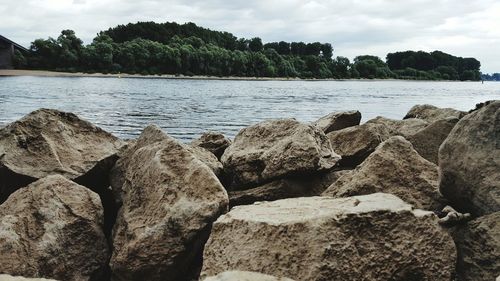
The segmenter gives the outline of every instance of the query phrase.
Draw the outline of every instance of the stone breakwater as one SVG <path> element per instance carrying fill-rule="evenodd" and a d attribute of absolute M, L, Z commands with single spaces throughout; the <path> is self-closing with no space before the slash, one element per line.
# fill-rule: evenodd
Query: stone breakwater
<path fill-rule="evenodd" d="M 467 112 L 427 105 L 415 105 L 402 121 L 378 117 L 360 125 L 361 113 L 357 111 L 334 112 L 308 125 L 292 119 L 269 120 L 242 129 L 232 141 L 217 132 L 208 132 L 189 144 L 181 143 L 154 125 L 147 126 L 136 140 L 122 140 L 71 113 L 48 109 L 40 109 L 0 129 L 0 280 L 98 280 L 270 280 L 458 280 L 491 281 L 500 276 L 500 101 L 488 101 Z"/>

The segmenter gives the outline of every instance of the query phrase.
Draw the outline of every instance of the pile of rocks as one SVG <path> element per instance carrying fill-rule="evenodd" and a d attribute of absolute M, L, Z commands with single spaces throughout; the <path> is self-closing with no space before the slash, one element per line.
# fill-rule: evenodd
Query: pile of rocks
<path fill-rule="evenodd" d="M 270 280 L 494 280 L 500 273 L 500 101 L 490 101 L 468 113 L 452 109 L 421 105 L 414 106 L 402 121 L 378 117 L 360 125 L 361 115 L 358 111 L 335 112 L 307 125 L 292 119 L 269 120 L 242 129 L 232 141 L 219 133 L 209 132 L 189 144 L 180 143 L 154 125 L 148 126 L 136 140 L 123 141 L 72 114 L 48 109 L 37 110 L 0 130 L 0 280 L 27 280 L 32 277 L 58 280 Z"/>

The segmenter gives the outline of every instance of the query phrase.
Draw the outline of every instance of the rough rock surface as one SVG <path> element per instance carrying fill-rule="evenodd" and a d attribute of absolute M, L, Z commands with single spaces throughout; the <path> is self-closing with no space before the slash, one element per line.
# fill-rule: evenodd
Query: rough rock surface
<path fill-rule="evenodd" d="M 417 208 L 429 210 L 441 210 L 443 206 L 443 201 L 438 189 L 438 167 L 434 164 L 421 157 L 413 148 L 411 144 L 401 136 L 395 136 L 382 143 L 364 162 L 351 172 L 341 177 L 326 190 L 323 194 L 324 196 L 341 197 L 346 197 L 381 192 L 393 194 L 413 205 Z"/>
<path fill-rule="evenodd" d="M 27 278 L 19 276 L 13 276 L 4 274 L 0 274 L 0 281 L 57 281 L 53 279 L 37 278 Z"/>
<path fill-rule="evenodd" d="M 183 145 L 167 135 L 163 134 L 154 127 L 147 127 L 137 142 L 135 150 L 118 164 L 124 177 L 121 188 L 123 205 L 119 212 L 113 233 L 113 253 L 110 263 L 113 280 L 189 280 L 196 278 L 201 266 L 201 255 L 211 224 L 218 216 L 227 211 L 228 201 L 227 193 L 212 171 Z M 161 141 L 152 142 L 155 136 Z"/>
<path fill-rule="evenodd" d="M 75 114 L 49 109 L 41 109 L 33 112 L 1 129 L 0 130 L 0 203 L 6 200 L 9 195 L 16 190 L 48 175 L 59 174 L 98 193 L 104 208 L 106 234 L 110 233 L 110 227 L 116 214 L 116 209 L 109 185 L 109 172 L 117 158 L 116 154 L 124 143 L 119 139 L 88 122 L 80 119 Z"/>
<path fill-rule="evenodd" d="M 327 136 L 331 143 L 333 150 L 343 158 L 339 162 L 340 166 L 349 167 L 355 167 L 366 159 L 375 149 L 378 145 L 390 137 L 391 135 L 389 131 L 384 125 L 378 124 L 362 124 L 362 125 L 346 128 L 338 131 L 330 132 Z"/>
<path fill-rule="evenodd" d="M 108 185 L 107 178 L 107 173 L 116 159 L 116 154 L 122 143 L 119 139 L 86 121 L 81 120 L 75 114 L 48 109 L 41 109 L 33 112 L 1 129 L 0 130 L 0 202 L 2 202 L 15 190 L 36 180 L 52 174 L 60 174 L 81 184 L 93 188 L 101 188 Z"/>
<path fill-rule="evenodd" d="M 60 175 L 52 175 L 41 179 L 13 193 L 0 207 L 0 272 L 28 277 L 39 277 L 52 278 L 60 280 L 102 280 L 105 274 L 109 253 L 107 242 L 103 230 L 103 209 L 98 195 L 88 189 L 69 180 Z"/>
<path fill-rule="evenodd" d="M 451 280 L 454 273 L 456 254 L 454 243 L 450 236 L 438 226 L 437 218 L 433 213 L 420 210 L 413 210 L 411 206 L 393 195 L 377 193 L 369 195 L 336 199 L 329 197 L 308 197 L 256 203 L 252 205 L 235 207 L 227 214 L 221 217 L 214 223 L 211 234 L 204 251 L 204 260 L 202 276 L 212 276 L 228 270 L 259 271 L 266 274 L 304 280 Z"/>
<path fill-rule="evenodd" d="M 219 161 L 215 155 L 206 149 L 198 146 L 186 146 L 187 149 L 192 153 L 201 161 L 207 165 L 214 173 L 218 178 L 221 178 L 223 173 L 223 166 L 221 162 Z"/>
<path fill-rule="evenodd" d="M 199 138 L 191 142 L 190 146 L 198 146 L 206 149 L 213 153 L 219 160 L 227 147 L 231 144 L 231 140 L 225 137 L 222 133 L 214 132 L 206 132 Z"/>
<path fill-rule="evenodd" d="M 432 105 L 425 104 L 421 105 L 416 105 L 411 108 L 403 119 L 416 118 L 425 120 L 429 122 L 433 122 L 451 117 L 459 119 L 466 115 L 466 112 L 461 111 L 451 108 L 440 108 Z"/>
<path fill-rule="evenodd" d="M 110 173 L 110 182 L 116 204 L 118 206 L 122 206 L 122 189 L 125 179 L 125 173 L 126 169 L 130 163 L 131 159 L 135 152 L 143 147 L 165 140 L 170 140 L 171 138 L 166 134 L 156 125 L 148 125 L 143 131 L 139 137 L 132 143 L 128 144 L 126 148 L 120 151 L 119 155 L 119 159 L 115 164 Z M 211 168 L 216 176 L 220 176 L 223 170 L 222 163 L 219 162 L 215 156 L 208 151 L 200 147 L 183 146 L 192 153 L 201 161 Z"/>
<path fill-rule="evenodd" d="M 446 138 L 455 125 L 459 120 L 458 118 L 451 117 L 444 119 L 438 120 L 432 123 L 425 128 L 416 133 L 412 135 L 407 137 L 407 140 L 411 142 L 414 148 L 422 157 L 435 164 L 438 164 L 438 154 L 439 148 L 442 143 Z"/>
<path fill-rule="evenodd" d="M 303 124 L 293 119 L 281 119 L 262 122 L 243 129 L 237 134 L 232 145 L 227 148 L 221 159 L 226 173 L 229 178 L 228 188 L 232 191 L 235 187 L 242 188 L 250 186 L 257 186 L 263 183 L 288 176 L 292 174 L 304 174 L 332 168 L 340 158 L 332 149 L 329 140 L 322 131 L 311 125 Z"/>
<path fill-rule="evenodd" d="M 318 196 L 341 176 L 349 172 L 351 170 L 332 170 L 320 173 L 313 175 L 293 177 L 290 177 L 270 182 L 261 186 L 249 189 L 232 191 L 228 192 L 229 196 L 230 207 L 238 205 L 247 205 L 259 201 L 271 201 L 288 198 L 312 196 Z"/>
<path fill-rule="evenodd" d="M 471 213 L 477 216 L 500 211 L 500 101 L 495 101 L 463 117 L 455 126 L 441 146 L 439 151 L 440 185 L 441 192 L 452 204 L 458 211 Z"/>
<path fill-rule="evenodd" d="M 500 273 L 500 212 L 496 212 L 476 219 L 463 226 L 459 227 L 453 231 L 453 235 L 458 253 L 457 271 L 458 281 L 483 281 L 494 280 Z"/>
<path fill-rule="evenodd" d="M 429 125 L 429 122 L 421 119 L 414 118 L 399 120 L 391 119 L 379 116 L 366 122 L 368 124 L 380 124 L 385 126 L 389 131 L 392 136 L 399 135 L 405 137 L 411 136 L 425 128 Z"/>
<path fill-rule="evenodd" d="M 349 127 L 355 126 L 360 124 L 361 118 L 361 113 L 358 111 L 352 110 L 354 111 L 334 112 L 322 117 L 313 123 L 316 126 L 322 130 L 326 134 L 330 132 L 340 130 Z"/>
<path fill-rule="evenodd" d="M 292 279 L 280 277 L 276 277 L 269 275 L 255 272 L 243 271 L 227 271 L 211 277 L 204 279 L 204 281 L 293 281 Z"/>

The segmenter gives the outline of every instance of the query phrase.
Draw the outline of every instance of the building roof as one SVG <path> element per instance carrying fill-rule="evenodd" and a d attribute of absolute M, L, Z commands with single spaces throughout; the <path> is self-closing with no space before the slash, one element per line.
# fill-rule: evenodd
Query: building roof
<path fill-rule="evenodd" d="M 0 36 L 0 41 L 5 41 L 13 45 L 17 48 L 23 51 L 29 52 L 27 51 L 30 51 L 26 48 L 20 45 L 5 37 L 1 35 Z"/>

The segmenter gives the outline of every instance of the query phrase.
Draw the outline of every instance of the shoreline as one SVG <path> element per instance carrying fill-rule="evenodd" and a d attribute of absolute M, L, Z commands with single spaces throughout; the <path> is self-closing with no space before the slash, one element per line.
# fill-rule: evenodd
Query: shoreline
<path fill-rule="evenodd" d="M 199 75 L 191 76 L 165 74 L 159 75 L 151 75 L 129 74 L 124 73 L 122 74 L 85 73 L 81 72 L 72 73 L 68 72 L 63 72 L 38 70 L 0 69 L 0 77 L 24 76 L 45 77 L 69 77 L 80 78 L 84 77 L 103 78 L 125 78 L 148 79 L 162 79 L 185 80 L 217 80 L 240 81 L 358 81 L 362 82 L 367 81 L 399 81 L 428 82 L 482 82 L 480 81 L 465 81 L 443 80 L 419 80 L 397 79 L 359 79 L 354 78 L 344 79 L 327 78 L 327 79 L 312 78 L 308 79 L 298 78 L 272 77 L 244 77 L 230 76 L 224 77 Z"/>

